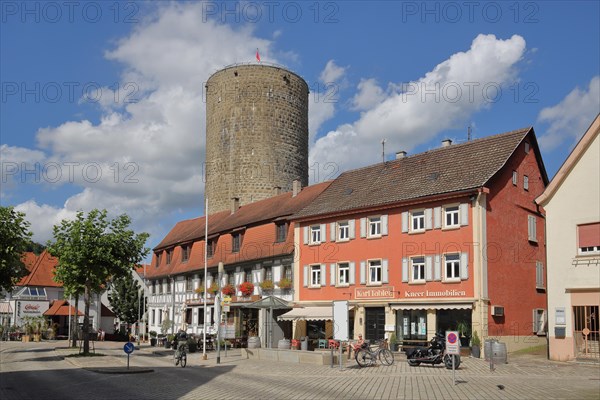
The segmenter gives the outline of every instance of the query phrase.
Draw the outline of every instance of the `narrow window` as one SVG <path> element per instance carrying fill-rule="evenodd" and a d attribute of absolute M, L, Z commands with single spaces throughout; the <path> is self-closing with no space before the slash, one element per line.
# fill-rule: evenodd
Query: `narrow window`
<path fill-rule="evenodd" d="M 456 227 L 460 226 L 459 215 L 459 206 L 457 205 L 455 206 L 451 206 L 445 207 L 444 212 L 445 217 L 444 219 L 445 227 Z"/>
<path fill-rule="evenodd" d="M 311 266 L 311 276 L 310 274 L 311 280 L 311 286 L 320 286 L 321 282 L 321 266 L 319 265 L 315 265 Z"/>
<path fill-rule="evenodd" d="M 310 243 L 313 244 L 317 244 L 321 243 L 321 229 L 319 225 L 315 225 L 310 227 L 310 234 L 311 232 L 310 240 L 311 238 Z"/>
<path fill-rule="evenodd" d="M 369 263 L 369 284 L 381 284 L 382 280 L 382 271 L 381 260 L 370 260 Z"/>
<path fill-rule="evenodd" d="M 287 240 L 288 223 L 279 223 L 277 224 L 276 225 L 276 242 L 280 243 L 281 242 L 285 242 L 286 238 Z"/>
<path fill-rule="evenodd" d="M 528 191 L 529 189 L 529 180 L 527 175 L 524 175 L 523 180 L 524 190 Z"/>
<path fill-rule="evenodd" d="M 518 182 L 518 175 L 517 171 L 513 171 L 512 178 L 512 184 L 515 186 L 517 186 Z"/>
<path fill-rule="evenodd" d="M 349 239 L 349 221 L 346 221 L 338 223 L 338 241 L 350 240 Z"/>
<path fill-rule="evenodd" d="M 381 236 L 381 217 L 370 217 L 369 220 L 369 237 L 377 237 Z"/>
<path fill-rule="evenodd" d="M 349 272 L 350 272 L 348 263 L 342 263 L 338 264 L 338 285 L 348 285 L 349 283 Z"/>
<path fill-rule="evenodd" d="M 459 254 L 449 254 L 445 256 L 445 279 L 450 281 L 453 280 L 460 280 L 460 258 Z"/>
<path fill-rule="evenodd" d="M 425 218 L 424 211 L 422 210 L 420 211 L 413 211 L 411 214 L 411 230 L 414 232 L 419 231 L 423 231 L 425 228 Z"/>
<path fill-rule="evenodd" d="M 412 269 L 411 267 L 412 273 L 412 282 L 416 283 L 425 282 L 425 261 L 424 257 L 416 257 L 411 259 Z"/>

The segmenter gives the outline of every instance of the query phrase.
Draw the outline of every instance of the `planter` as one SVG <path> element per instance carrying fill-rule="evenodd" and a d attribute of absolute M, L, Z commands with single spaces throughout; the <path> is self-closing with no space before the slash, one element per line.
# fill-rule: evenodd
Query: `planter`
<path fill-rule="evenodd" d="M 22 342 L 30 342 L 30 335 L 22 335 L 21 338 Z"/>
<path fill-rule="evenodd" d="M 169 340 L 165 340 L 164 343 L 164 347 L 165 349 L 169 349 L 171 348 L 171 344 Z"/>
<path fill-rule="evenodd" d="M 476 358 L 480 358 L 480 350 L 481 352 L 480 346 L 476 345 L 473 345 L 471 348 L 471 353 L 472 357 Z"/>
<path fill-rule="evenodd" d="M 248 339 L 247 343 L 248 343 L 247 347 L 250 348 L 259 348 L 261 347 L 260 338 L 257 336 L 249 336 Z"/>
<path fill-rule="evenodd" d="M 152 346 L 156 346 L 157 342 L 157 339 L 155 338 L 151 338 L 150 341 L 150 345 Z"/>

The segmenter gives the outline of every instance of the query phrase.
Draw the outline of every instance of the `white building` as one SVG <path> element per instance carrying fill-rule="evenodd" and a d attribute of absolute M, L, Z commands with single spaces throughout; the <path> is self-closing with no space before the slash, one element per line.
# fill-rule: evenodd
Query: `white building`
<path fill-rule="evenodd" d="M 556 360 L 568 360 L 576 358 L 600 358 L 599 341 L 600 332 L 599 321 L 600 288 L 600 114 L 593 122 L 566 160 L 542 195 L 535 201 L 546 209 L 547 248 L 547 270 L 550 358 Z"/>

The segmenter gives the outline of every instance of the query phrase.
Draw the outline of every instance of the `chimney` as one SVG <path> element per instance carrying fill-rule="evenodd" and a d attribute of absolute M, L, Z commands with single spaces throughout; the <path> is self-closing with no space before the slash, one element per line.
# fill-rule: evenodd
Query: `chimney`
<path fill-rule="evenodd" d="M 273 194 L 276 195 L 282 194 L 281 193 L 281 186 L 274 186 L 273 190 Z"/>
<path fill-rule="evenodd" d="M 237 197 L 232 197 L 231 200 L 231 214 L 234 214 L 240 207 L 240 199 Z"/>
<path fill-rule="evenodd" d="M 292 190 L 292 197 L 296 197 L 301 191 L 302 189 L 302 185 L 300 181 L 300 180 L 297 179 L 293 181 Z"/>
<path fill-rule="evenodd" d="M 397 152 L 396 153 L 396 159 L 400 159 L 406 157 L 407 153 L 406 151 L 399 151 Z"/>
<path fill-rule="evenodd" d="M 451 145 L 452 144 L 452 140 L 450 139 L 446 139 L 442 140 L 442 147 L 447 147 Z"/>

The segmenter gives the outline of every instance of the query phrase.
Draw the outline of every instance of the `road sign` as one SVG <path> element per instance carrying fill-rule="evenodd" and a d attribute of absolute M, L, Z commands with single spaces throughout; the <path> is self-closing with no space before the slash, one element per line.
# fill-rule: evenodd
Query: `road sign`
<path fill-rule="evenodd" d="M 134 350 L 134 344 L 130 342 L 127 342 L 124 346 L 123 348 L 125 353 L 127 354 L 131 354 Z"/>
<path fill-rule="evenodd" d="M 446 350 L 447 354 L 461 355 L 460 354 L 460 347 L 459 332 L 457 331 L 446 331 Z"/>

